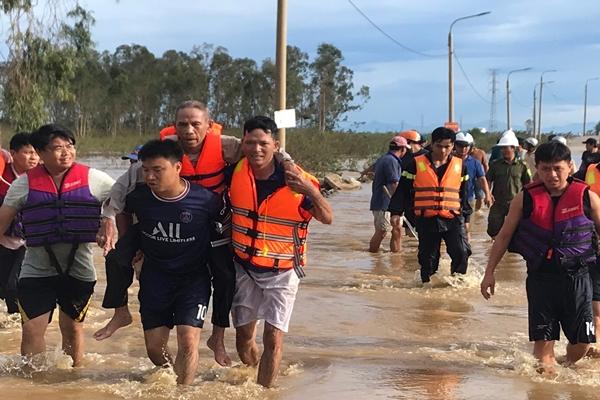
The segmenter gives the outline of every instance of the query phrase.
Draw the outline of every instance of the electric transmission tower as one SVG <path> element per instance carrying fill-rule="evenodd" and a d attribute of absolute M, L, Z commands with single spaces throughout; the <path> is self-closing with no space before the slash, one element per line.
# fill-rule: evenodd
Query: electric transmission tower
<path fill-rule="evenodd" d="M 491 79 L 491 106 L 490 111 L 489 132 L 496 132 L 496 105 L 497 101 L 496 97 L 497 89 L 497 69 L 490 69 Z"/>

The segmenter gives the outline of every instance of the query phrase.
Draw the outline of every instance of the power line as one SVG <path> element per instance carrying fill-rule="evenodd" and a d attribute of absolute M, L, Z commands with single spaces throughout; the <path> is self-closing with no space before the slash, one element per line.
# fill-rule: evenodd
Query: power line
<path fill-rule="evenodd" d="M 418 51 L 411 48 L 403 44 L 396 39 L 385 31 L 379 26 L 370 18 L 351 0 L 347 0 L 358 13 L 369 22 L 372 26 L 398 46 L 409 52 L 426 57 L 430 57 L 435 58 L 445 56 L 444 54 L 429 54 Z"/>
<path fill-rule="evenodd" d="M 481 95 L 474 86 L 471 81 L 467 74 L 458 57 L 456 53 L 456 51 L 454 51 L 454 58 L 459 66 L 462 73 L 467 82 L 476 95 L 483 101 L 488 104 L 491 104 L 491 102 Z"/>

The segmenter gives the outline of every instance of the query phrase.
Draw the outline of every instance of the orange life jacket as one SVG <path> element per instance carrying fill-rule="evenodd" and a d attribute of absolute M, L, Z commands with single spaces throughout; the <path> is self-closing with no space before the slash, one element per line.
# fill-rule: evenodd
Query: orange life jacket
<path fill-rule="evenodd" d="M 220 134 L 208 132 L 204 140 L 201 152 L 197 161 L 195 167 L 187 155 L 184 155 L 182 162 L 182 168 L 179 175 L 193 183 L 201 185 L 207 189 L 220 194 L 225 188 L 225 169 L 227 164 L 223 158 L 222 149 L 221 138 Z"/>
<path fill-rule="evenodd" d="M 179 175 L 193 183 L 201 185 L 207 189 L 220 194 L 225 188 L 225 177 L 224 172 L 227 164 L 223 158 L 221 141 L 222 125 L 213 122 L 207 133 L 198 159 L 195 167 L 187 155 L 184 155 L 182 162 L 182 169 Z M 162 129 L 159 134 L 161 140 L 165 140 L 166 138 L 177 134 L 175 126 L 171 125 Z"/>
<path fill-rule="evenodd" d="M 416 173 L 413 186 L 414 190 L 414 208 L 416 216 L 433 217 L 437 216 L 450 219 L 460 214 L 461 202 L 459 195 L 462 178 L 462 174 L 463 166 L 461 158 L 452 156 L 443 177 L 440 181 L 430 161 L 426 155 L 423 155 L 415 157 L 416 167 Z"/>
<path fill-rule="evenodd" d="M 587 167 L 585 179 L 585 183 L 586 183 L 590 186 L 590 190 L 600 196 L 600 172 L 598 169 L 598 163 L 594 163 L 596 164 L 591 164 Z"/>
<path fill-rule="evenodd" d="M 248 262 L 257 268 L 276 269 L 295 269 L 299 276 L 303 276 L 302 267 L 305 263 L 306 241 L 311 214 L 300 207 L 305 196 L 294 192 L 286 185 L 278 189 L 264 200 L 259 206 L 257 202 L 257 192 L 254 176 L 246 158 L 242 158 L 235 167 L 229 192 L 233 214 L 232 219 L 232 240 L 235 253 L 239 258 Z M 318 187 L 318 180 L 308 173 L 301 171 L 303 175 L 309 179 Z"/>

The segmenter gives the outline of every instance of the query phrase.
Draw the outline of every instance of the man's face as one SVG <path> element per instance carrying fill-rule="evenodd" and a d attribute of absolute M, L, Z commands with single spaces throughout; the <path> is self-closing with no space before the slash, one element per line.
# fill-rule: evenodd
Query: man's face
<path fill-rule="evenodd" d="M 35 167 L 39 162 L 40 157 L 35 150 L 32 145 L 26 145 L 17 150 L 10 150 L 10 151 L 16 170 L 21 171 L 26 171 Z"/>
<path fill-rule="evenodd" d="M 437 141 L 432 144 L 432 154 L 437 158 L 446 158 L 450 155 L 454 147 L 454 143 L 449 139 L 445 139 Z"/>
<path fill-rule="evenodd" d="M 566 161 L 561 161 L 559 162 L 539 162 L 536 166 L 538 176 L 548 190 L 557 189 L 561 189 L 565 187 L 571 170 L 570 164 Z"/>
<path fill-rule="evenodd" d="M 586 151 L 591 152 L 595 152 L 596 148 L 597 147 L 592 144 L 588 143 L 586 143 Z"/>
<path fill-rule="evenodd" d="M 52 172 L 58 172 L 66 170 L 71 167 L 76 157 L 76 148 L 70 140 L 59 137 L 54 137 L 39 155 L 47 169 Z"/>
<path fill-rule="evenodd" d="M 513 146 L 502 146 L 501 149 L 502 155 L 504 159 L 508 160 L 512 160 L 515 156 L 515 147 Z"/>
<path fill-rule="evenodd" d="M 209 119 L 207 113 L 196 108 L 190 107 L 179 110 L 176 117 L 175 125 L 178 139 L 185 153 L 194 153 L 199 151 L 206 136 L 209 125 Z"/>
<path fill-rule="evenodd" d="M 470 146 L 468 143 L 464 142 L 455 142 L 455 144 L 454 151 L 457 156 L 464 159 L 468 156 L 470 150 Z"/>
<path fill-rule="evenodd" d="M 421 150 L 422 146 L 420 143 L 412 141 L 408 141 L 409 146 L 410 145 L 412 154 L 413 153 L 416 153 Z"/>
<path fill-rule="evenodd" d="M 242 151 L 251 166 L 257 168 L 261 168 L 267 166 L 272 162 L 274 153 L 278 150 L 279 142 L 275 140 L 271 134 L 266 132 L 261 129 L 255 129 L 245 134 L 242 141 Z"/>
<path fill-rule="evenodd" d="M 142 163 L 142 170 L 145 183 L 156 193 L 162 193 L 170 191 L 178 185 L 180 180 L 179 173 L 181 170 L 181 162 L 167 159 L 163 157 L 157 157 L 144 160 Z"/>

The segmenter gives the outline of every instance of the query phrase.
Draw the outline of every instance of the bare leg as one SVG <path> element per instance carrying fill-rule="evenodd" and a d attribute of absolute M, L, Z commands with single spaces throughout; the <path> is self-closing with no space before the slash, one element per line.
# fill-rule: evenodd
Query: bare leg
<path fill-rule="evenodd" d="M 401 216 L 393 215 L 395 216 L 391 216 L 390 221 L 392 227 L 392 231 L 390 243 L 390 248 L 392 252 L 396 253 L 401 250 L 402 236 L 402 220 Z"/>
<path fill-rule="evenodd" d="M 214 358 L 217 363 L 222 366 L 231 366 L 231 360 L 225 348 L 224 341 L 224 336 L 225 328 L 213 324 L 213 329 L 212 333 L 207 342 L 207 346 L 212 350 L 214 354 Z"/>
<path fill-rule="evenodd" d="M 23 322 L 22 328 L 21 355 L 26 356 L 31 356 L 36 354 L 43 353 L 46 349 L 45 334 L 48 323 L 50 312 L 44 314 L 24 322 Z"/>
<path fill-rule="evenodd" d="M 540 340 L 534 342 L 534 347 L 533 352 L 534 356 L 539 360 L 540 366 L 537 371 L 542 374 L 546 373 L 551 374 L 555 372 L 554 368 L 556 363 L 554 351 L 554 341 L 548 341 Z"/>
<path fill-rule="evenodd" d="M 62 350 L 73 359 L 73 366 L 76 367 L 80 366 L 83 358 L 84 350 L 84 346 L 83 323 L 75 321 L 62 311 L 59 311 L 59 325 L 62 337 Z"/>
<path fill-rule="evenodd" d="M 259 350 L 255 340 L 256 328 L 256 321 L 255 321 L 240 327 L 236 328 L 236 347 L 241 361 L 245 364 L 251 366 L 256 366 L 259 362 Z"/>
<path fill-rule="evenodd" d="M 153 363 L 158 366 L 163 366 L 167 364 L 172 364 L 172 357 L 168 347 L 168 340 L 170 331 L 168 327 L 164 326 L 151 329 L 144 331 L 144 337 L 148 356 Z"/>
<path fill-rule="evenodd" d="M 126 326 L 130 325 L 132 322 L 132 318 L 131 314 L 127 305 L 126 306 L 115 308 L 113 316 L 109 322 L 102 328 L 94 333 L 94 338 L 99 341 L 109 338 L 114 333 L 119 329 Z"/>
<path fill-rule="evenodd" d="M 259 366 L 257 383 L 265 387 L 269 388 L 273 386 L 278 375 L 280 363 L 282 358 L 283 342 L 284 332 L 265 322 L 265 327 L 263 335 L 264 350 L 260 362 Z"/>
<path fill-rule="evenodd" d="M 198 352 L 201 330 L 202 329 L 191 326 L 179 325 L 177 327 L 177 336 L 178 348 L 174 366 L 175 373 L 177 374 L 177 384 L 188 385 L 192 383 L 196 375 L 199 356 Z"/>
<path fill-rule="evenodd" d="M 377 230 L 373 235 L 370 241 L 369 248 L 369 252 L 376 253 L 378 252 L 381 244 L 386 235 L 387 231 L 381 231 Z"/>
<path fill-rule="evenodd" d="M 569 365 L 573 364 L 586 355 L 590 346 L 590 345 L 586 343 L 570 344 L 570 342 L 567 346 L 567 355 L 566 353 L 567 364 Z"/>

